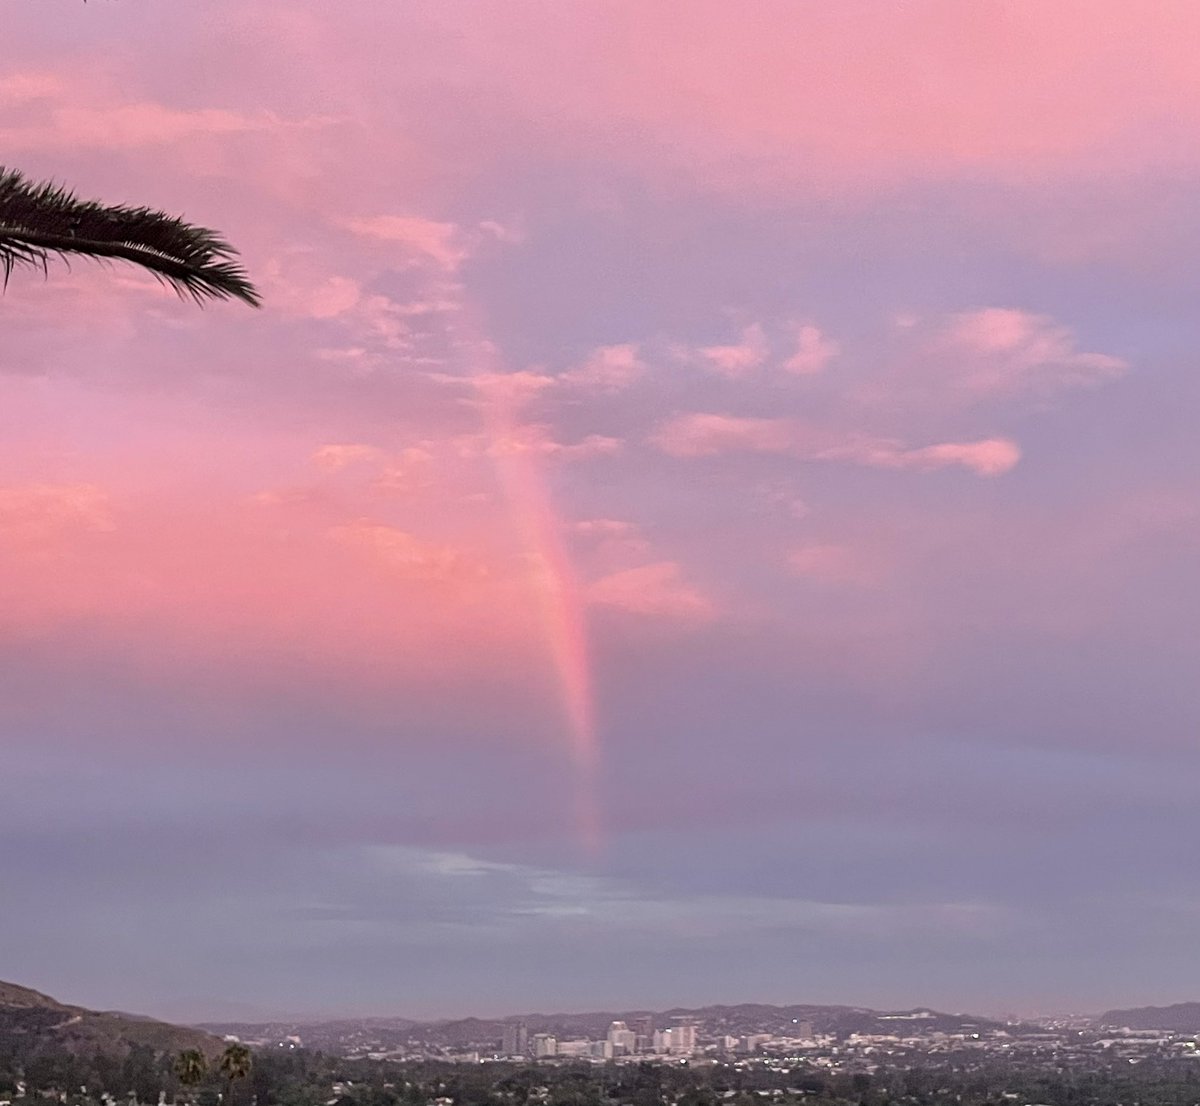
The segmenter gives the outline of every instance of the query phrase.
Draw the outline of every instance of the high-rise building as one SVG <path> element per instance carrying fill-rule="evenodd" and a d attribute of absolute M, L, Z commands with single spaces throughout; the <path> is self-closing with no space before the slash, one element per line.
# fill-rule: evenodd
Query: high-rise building
<path fill-rule="evenodd" d="M 526 1023 L 522 1021 L 505 1023 L 503 1030 L 502 1055 L 509 1057 L 522 1057 L 528 1055 L 528 1031 Z"/>
<path fill-rule="evenodd" d="M 630 1029 L 624 1021 L 612 1021 L 607 1033 L 607 1041 L 611 1044 L 614 1055 L 632 1054 L 636 1049 L 636 1034 Z"/>
<path fill-rule="evenodd" d="M 671 1055 L 690 1056 L 694 1053 L 696 1046 L 696 1023 L 686 1018 L 676 1018 L 677 1024 L 669 1029 L 663 1036 L 664 1051 Z"/>
<path fill-rule="evenodd" d="M 645 1053 L 653 1051 L 653 1040 L 655 1029 L 653 1016 L 643 1016 L 634 1019 L 631 1026 L 635 1036 L 634 1052 Z"/>
<path fill-rule="evenodd" d="M 557 1039 L 552 1035 L 544 1033 L 538 1033 L 532 1039 L 532 1053 L 535 1058 L 544 1058 L 557 1056 Z"/>

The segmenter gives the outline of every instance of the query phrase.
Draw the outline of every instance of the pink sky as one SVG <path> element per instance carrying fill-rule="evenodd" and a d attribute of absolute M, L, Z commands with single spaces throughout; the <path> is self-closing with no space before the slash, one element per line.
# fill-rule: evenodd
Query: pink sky
<path fill-rule="evenodd" d="M 25 789 L 8 830 L 37 859 L 36 876 L 90 894 L 76 836 L 109 843 L 124 868 L 102 926 L 0 927 L 0 974 L 94 1002 L 193 1014 L 244 1001 L 269 1009 L 434 1011 L 727 999 L 816 1000 L 1004 1008 L 1196 997 L 1171 963 L 1200 901 L 1132 852 L 1197 828 L 1175 790 L 1197 775 L 1194 623 L 1197 538 L 1194 323 L 1200 10 L 1192 3 L 570 3 L 71 2 L 12 4 L 0 72 L 0 141 L 5 163 L 105 200 L 158 205 L 228 234 L 263 292 L 264 308 L 191 307 L 135 271 L 77 265 L 10 281 L 0 373 L 0 648 L 12 667 L 0 689 L 0 730 Z M 225 903 L 242 924 L 197 941 L 197 962 L 166 969 L 169 927 L 208 916 L 196 896 Z M 582 968 L 570 982 L 500 973 L 479 985 L 488 943 Z M 278 874 L 266 886 L 217 876 L 231 839 Z M 155 881 L 171 850 L 208 873 L 194 890 Z M 219 980 L 201 970 L 205 941 L 254 970 Z M 667 957 L 684 919 L 709 911 L 715 932 Z M 881 920 L 842 932 L 820 907 L 850 902 Z M 696 981 L 697 965 L 749 944 L 746 963 Z M 70 809 L 61 831 L 22 814 L 24 803 Z M 1160 932 L 1121 912 L 1132 894 L 1157 907 Z M 297 983 L 302 949 L 319 949 L 332 967 Z M 164 924 L 128 923 L 121 913 L 158 898 Z M 1119 839 L 1104 876 L 1078 857 Z M 214 760 L 240 763 L 243 781 L 223 792 Z M 377 975 L 380 962 L 414 979 L 408 992 Z M 390 848 L 397 899 L 375 867 Z"/>

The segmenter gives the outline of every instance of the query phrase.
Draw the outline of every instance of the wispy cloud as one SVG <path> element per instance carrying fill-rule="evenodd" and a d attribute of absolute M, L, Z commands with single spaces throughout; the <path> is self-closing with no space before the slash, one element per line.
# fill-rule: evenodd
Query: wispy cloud
<path fill-rule="evenodd" d="M 1012 469 L 1020 459 L 1019 447 L 1007 439 L 984 439 L 972 442 L 946 442 L 912 448 L 889 440 L 867 438 L 786 419 L 749 418 L 700 413 L 678 416 L 659 427 L 652 440 L 662 451 L 679 458 L 714 457 L 731 453 L 778 454 L 808 461 L 848 462 L 872 467 L 929 471 L 958 465 L 982 476 L 998 476 Z"/>

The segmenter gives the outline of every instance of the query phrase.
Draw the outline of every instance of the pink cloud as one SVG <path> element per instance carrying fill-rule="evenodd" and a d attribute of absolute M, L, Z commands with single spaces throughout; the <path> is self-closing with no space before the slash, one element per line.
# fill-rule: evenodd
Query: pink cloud
<path fill-rule="evenodd" d="M 589 536 L 614 537 L 627 537 L 637 533 L 637 527 L 629 521 L 607 518 L 599 518 L 576 521 L 572 528 L 576 533 Z"/>
<path fill-rule="evenodd" d="M 0 76 L 0 101 L 10 106 L 23 105 L 29 101 L 61 96 L 67 89 L 67 84 L 61 76 L 47 71 L 18 71 Z"/>
<path fill-rule="evenodd" d="M 511 457 L 525 455 L 556 457 L 566 460 L 574 460 L 615 455 L 624 448 L 622 439 L 593 433 L 576 442 L 561 442 L 549 436 L 547 427 L 530 424 L 512 428 L 506 432 L 485 437 L 473 437 L 462 442 L 461 447 L 465 456 L 488 455 L 494 457 Z"/>
<path fill-rule="evenodd" d="M 201 137 L 218 137 L 277 130 L 291 124 L 271 114 L 250 115 L 219 109 L 175 110 L 156 103 L 125 103 L 106 108 L 65 107 L 52 110 L 48 119 L 36 126 L 0 126 L 0 140 L 10 149 L 25 150 L 59 149 L 63 148 L 113 150 L 155 145 L 174 145 Z"/>
<path fill-rule="evenodd" d="M 1118 377 L 1128 370 L 1128 362 L 1110 355 L 1079 350 L 1073 332 L 1047 316 L 1010 308 L 987 308 L 955 315 L 933 340 L 933 352 L 949 360 L 945 373 L 950 383 L 978 399 L 1026 394 L 1045 396 L 1075 387 L 1090 386 Z"/>
<path fill-rule="evenodd" d="M 1147 11 L 1116 0 L 1088 4 L 966 6 L 942 0 L 888 8 L 849 4 L 822 9 L 770 3 L 754 20 L 717 0 L 687 4 L 611 6 L 556 12 L 538 4 L 505 4 L 502 14 L 442 15 L 485 88 L 501 88 L 510 110 L 553 127 L 560 146 L 605 152 L 663 180 L 679 176 L 753 200 L 765 191 L 817 191 L 842 197 L 923 180 L 990 179 L 1019 184 L 1139 173 L 1159 164 L 1176 164 L 1200 120 L 1200 95 L 1188 46 L 1200 32 L 1200 16 L 1190 5 L 1164 4 Z"/>
<path fill-rule="evenodd" d="M 361 302 L 361 289 L 357 281 L 343 276 L 319 276 L 310 282 L 283 278 L 277 262 L 265 266 L 260 280 L 270 297 L 271 309 L 287 311 L 298 316 L 321 320 L 343 316 Z"/>
<path fill-rule="evenodd" d="M 790 420 L 740 417 L 716 414 L 695 413 L 675 417 L 659 427 L 652 439 L 653 443 L 670 455 L 678 457 L 698 457 L 733 452 L 791 453 L 799 449 L 802 432 L 799 424 Z"/>
<path fill-rule="evenodd" d="M 108 494 L 94 484 L 40 484 L 0 487 L 0 544 L 20 543 L 26 545 L 62 538 L 71 531 L 77 529 L 107 531 L 114 527 L 111 503 Z"/>
<path fill-rule="evenodd" d="M 360 519 L 331 529 L 330 534 L 335 540 L 362 551 L 388 570 L 397 572 L 404 578 L 460 588 L 488 575 L 486 567 L 463 550 L 419 539 L 411 533 L 389 525 L 365 519 Z"/>
<path fill-rule="evenodd" d="M 639 357 L 638 346 L 633 343 L 600 347 L 596 349 L 584 364 L 563 374 L 564 380 L 590 391 L 613 393 L 622 391 L 633 385 L 644 375 L 646 367 Z"/>
<path fill-rule="evenodd" d="M 703 347 L 697 351 L 699 355 L 713 371 L 728 377 L 740 377 L 764 364 L 770 352 L 765 333 L 761 325 L 757 323 L 748 326 L 742 331 L 740 343 Z"/>
<path fill-rule="evenodd" d="M 659 428 L 652 440 L 663 451 L 675 457 L 701 457 L 740 452 L 788 455 L 804 460 L 845 461 L 876 467 L 926 471 L 959 465 L 983 476 L 999 475 L 1013 468 L 1020 459 L 1019 447 L 1008 439 L 994 438 L 970 442 L 947 442 L 909 449 L 890 440 L 867 438 L 830 429 L 817 428 L 789 419 L 743 418 L 711 414 L 693 414 L 676 417 Z"/>
<path fill-rule="evenodd" d="M 507 410 L 519 409 L 543 392 L 557 385 L 556 377 L 527 370 L 511 372 L 479 372 L 469 378 L 470 387 L 488 402 L 501 405 Z"/>
<path fill-rule="evenodd" d="M 449 272 L 455 271 L 469 254 L 459 228 L 456 224 L 409 215 L 380 215 L 347 219 L 344 224 L 348 230 L 357 235 L 397 245 L 412 258 L 427 261 Z"/>
<path fill-rule="evenodd" d="M 355 463 L 377 461 L 381 455 L 381 451 L 376 447 L 361 443 L 338 443 L 319 446 L 311 455 L 314 463 L 326 471 L 335 472 Z"/>
<path fill-rule="evenodd" d="M 635 614 L 685 620 L 707 620 L 714 616 L 715 610 L 711 601 L 693 587 L 684 582 L 681 565 L 672 561 L 661 561 L 615 572 L 592 583 L 586 590 L 587 600 L 593 604 L 614 608 Z"/>
<path fill-rule="evenodd" d="M 795 548 L 788 555 L 787 561 L 789 569 L 796 575 L 832 584 L 847 584 L 859 586 L 872 586 L 878 584 L 880 579 L 879 567 L 872 559 L 856 548 L 835 544 L 810 544 Z"/>
<path fill-rule="evenodd" d="M 641 564 L 653 555 L 651 543 L 643 536 L 639 527 L 630 521 L 610 518 L 598 518 L 577 521 L 569 528 L 580 539 L 578 553 L 582 562 L 588 567 L 592 575 L 607 576 Z"/>
<path fill-rule="evenodd" d="M 422 447 L 410 447 L 405 449 L 397 456 L 389 458 L 370 485 L 373 489 L 383 495 L 408 494 L 420 488 L 429 487 L 433 478 L 430 467 L 434 457 L 430 451 Z"/>
<path fill-rule="evenodd" d="M 831 360 L 840 354 L 841 348 L 839 343 L 829 338 L 817 327 L 811 324 L 803 324 L 796 327 L 796 344 L 794 353 L 781 366 L 787 371 L 799 375 L 809 375 L 822 372 Z"/>
<path fill-rule="evenodd" d="M 869 463 L 898 468 L 908 468 L 924 471 L 960 465 L 982 476 L 996 476 L 1006 473 L 1016 466 L 1021 456 L 1019 447 L 1009 439 L 994 438 L 971 442 L 948 442 L 915 449 L 875 452 L 871 452 Z"/>

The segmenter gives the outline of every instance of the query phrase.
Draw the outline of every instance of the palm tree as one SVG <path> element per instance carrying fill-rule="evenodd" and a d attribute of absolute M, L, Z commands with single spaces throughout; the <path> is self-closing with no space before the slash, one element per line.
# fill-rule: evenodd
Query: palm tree
<path fill-rule="evenodd" d="M 107 206 L 93 201 L 82 201 L 64 187 L 50 183 L 35 184 L 18 171 L 0 166 L 0 261 L 5 287 L 16 266 L 32 266 L 47 271 L 49 258 L 80 256 L 100 261 L 123 260 L 140 266 L 181 295 L 200 303 L 210 299 L 237 299 L 256 307 L 260 305 L 260 295 L 237 260 L 237 251 L 217 233 L 147 207 Z"/>
<path fill-rule="evenodd" d="M 207 1061 L 203 1052 L 198 1049 L 187 1049 L 179 1053 L 174 1064 L 174 1070 L 179 1082 L 190 1089 L 202 1081 L 207 1073 Z"/>
<path fill-rule="evenodd" d="M 252 1054 L 249 1048 L 243 1044 L 234 1041 L 225 1048 L 220 1061 L 220 1069 L 227 1077 L 227 1089 L 226 1106 L 231 1106 L 235 1081 L 245 1078 L 250 1074 L 252 1063 Z"/>

